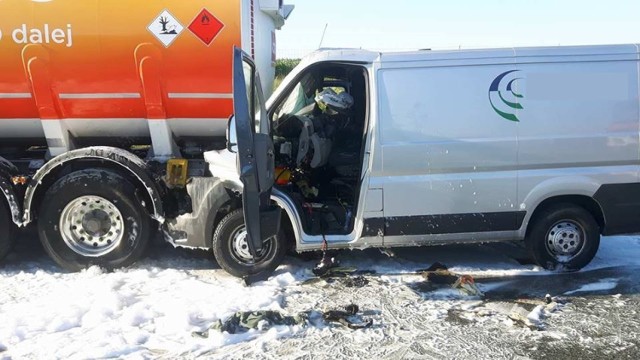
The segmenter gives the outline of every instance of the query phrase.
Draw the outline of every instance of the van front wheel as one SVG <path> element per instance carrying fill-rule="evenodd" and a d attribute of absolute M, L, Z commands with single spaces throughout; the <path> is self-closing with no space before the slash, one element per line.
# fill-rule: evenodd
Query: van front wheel
<path fill-rule="evenodd" d="M 559 204 L 544 210 L 536 217 L 525 240 L 529 252 L 537 264 L 549 270 L 576 271 L 584 267 L 593 259 L 598 249 L 600 241 L 599 226 L 590 213 L 581 207 L 570 204 Z"/>
<path fill-rule="evenodd" d="M 213 252 L 216 260 L 221 267 L 230 274 L 237 277 L 242 277 L 272 273 L 282 262 L 287 251 L 286 244 L 286 240 L 282 231 L 276 236 L 269 239 L 263 244 L 263 249 L 255 260 L 249 251 L 247 233 L 242 208 L 231 212 L 222 219 L 216 228 L 213 238 Z"/>

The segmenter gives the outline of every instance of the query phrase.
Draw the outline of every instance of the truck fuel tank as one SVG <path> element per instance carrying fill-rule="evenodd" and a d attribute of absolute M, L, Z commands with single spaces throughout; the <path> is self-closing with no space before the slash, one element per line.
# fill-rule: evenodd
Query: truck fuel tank
<path fill-rule="evenodd" d="M 103 138 L 108 137 L 151 137 L 152 121 L 165 121 L 174 137 L 189 137 L 224 136 L 226 120 L 232 112 L 232 48 L 242 46 L 242 0 L 222 1 L 193 0 L 189 1 L 125 0 L 65 0 L 41 1 L 8 0 L 0 2 L 0 138 L 50 138 L 68 132 L 75 137 Z"/>

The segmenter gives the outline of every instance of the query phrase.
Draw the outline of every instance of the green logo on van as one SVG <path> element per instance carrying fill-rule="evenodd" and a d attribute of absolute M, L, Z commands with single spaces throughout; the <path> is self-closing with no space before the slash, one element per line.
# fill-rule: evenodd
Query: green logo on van
<path fill-rule="evenodd" d="M 520 102 L 524 97 L 523 95 L 516 92 L 513 88 L 516 81 L 522 79 L 517 77 L 509 76 L 520 71 L 521 70 L 511 70 L 501 74 L 494 79 L 489 90 L 489 100 L 494 111 L 503 118 L 510 121 L 518 122 L 520 121 L 516 114 L 518 109 L 522 111 L 523 107 Z M 506 87 L 504 87 L 502 83 L 506 83 Z M 510 81 L 506 82 L 507 76 Z"/>

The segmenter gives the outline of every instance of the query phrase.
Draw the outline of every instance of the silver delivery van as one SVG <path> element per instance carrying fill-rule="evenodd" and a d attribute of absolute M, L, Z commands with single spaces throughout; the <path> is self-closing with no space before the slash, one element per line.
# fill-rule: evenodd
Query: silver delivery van
<path fill-rule="evenodd" d="M 321 50 L 309 56 L 292 72 L 266 104 L 262 97 L 259 76 L 251 59 L 239 50 L 235 52 L 234 84 L 235 116 L 229 121 L 229 151 L 236 152 L 240 185 L 226 180 L 230 199 L 212 237 L 212 247 L 220 265 L 234 275 L 242 276 L 274 270 L 290 247 L 300 252 L 320 249 L 385 247 L 523 240 L 535 262 L 548 269 L 577 270 L 588 264 L 597 252 L 600 236 L 640 232 L 640 154 L 639 49 L 638 45 L 380 53 L 357 50 Z"/>

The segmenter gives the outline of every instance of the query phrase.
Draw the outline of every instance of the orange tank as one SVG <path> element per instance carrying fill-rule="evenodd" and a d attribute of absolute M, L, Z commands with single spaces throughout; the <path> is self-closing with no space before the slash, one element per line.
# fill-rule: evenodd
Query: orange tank
<path fill-rule="evenodd" d="M 281 1 L 274 0 L 278 9 L 272 14 L 266 13 L 257 0 L 236 0 L 214 1 L 201 0 L 179 1 L 157 0 L 57 0 L 43 1 L 5 0 L 0 2 L 0 138 L 50 138 L 68 131 L 72 136 L 98 138 L 112 136 L 153 137 L 153 120 L 166 120 L 170 133 L 179 137 L 221 135 L 226 120 L 232 112 L 232 48 L 238 46 L 272 64 L 272 54 L 255 54 L 256 31 L 269 32 L 267 47 L 271 48 L 272 32 L 284 23 Z M 270 14 L 272 23 L 257 28 L 256 17 Z"/>

